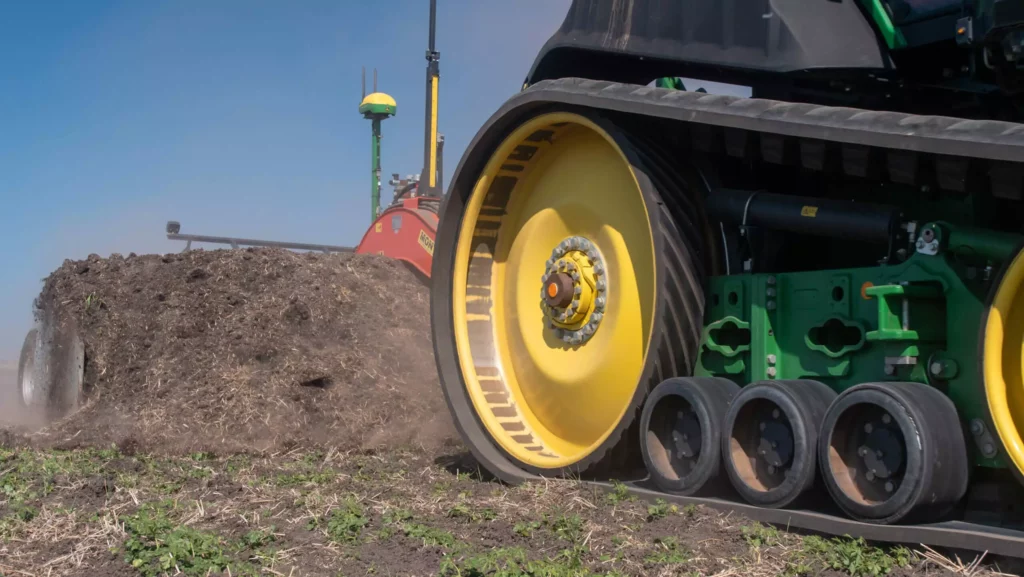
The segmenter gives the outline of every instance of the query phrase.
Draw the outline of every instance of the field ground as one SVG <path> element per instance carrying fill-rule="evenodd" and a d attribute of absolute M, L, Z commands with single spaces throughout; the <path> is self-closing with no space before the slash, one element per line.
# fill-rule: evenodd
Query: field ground
<path fill-rule="evenodd" d="M 499 576 L 656 575 L 892 575 L 990 574 L 1020 568 L 987 564 L 969 572 L 929 553 L 900 548 L 881 549 L 859 541 L 798 535 L 700 508 L 682 508 L 633 500 L 624 490 L 602 494 L 570 480 L 511 487 L 481 478 L 470 458 L 459 454 L 437 457 L 421 452 L 348 453 L 293 451 L 268 457 L 238 455 L 219 457 L 202 453 L 172 458 L 86 448 L 71 451 L 0 448 L 0 576 L 104 575 L 109 577 L 180 575 L 188 576 L 491 575 Z"/>

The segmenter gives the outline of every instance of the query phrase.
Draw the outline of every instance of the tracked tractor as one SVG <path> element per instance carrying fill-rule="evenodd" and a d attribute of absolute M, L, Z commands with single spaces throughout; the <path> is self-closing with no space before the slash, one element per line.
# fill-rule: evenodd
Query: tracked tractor
<path fill-rule="evenodd" d="M 641 494 L 734 509 L 756 519 L 874 539 L 954 546 L 1024 556 L 1024 176 L 1024 0 L 574 0 L 560 28 L 542 48 L 522 86 L 481 128 L 459 163 L 442 207 L 432 270 L 432 320 L 437 362 L 447 402 L 462 435 L 483 467 L 508 482 L 573 475 L 598 483 L 617 478 Z M 749 87 L 750 97 L 689 91 L 687 78 Z"/>

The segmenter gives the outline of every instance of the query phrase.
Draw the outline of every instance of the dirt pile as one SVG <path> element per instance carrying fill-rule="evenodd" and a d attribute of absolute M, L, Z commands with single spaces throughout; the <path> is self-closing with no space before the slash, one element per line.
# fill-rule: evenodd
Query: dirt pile
<path fill-rule="evenodd" d="M 203 451 L 218 453 L 286 450 L 302 444 L 357 449 L 386 445 L 434 448 L 454 442 L 455 435 L 438 384 L 429 333 L 428 290 L 399 262 L 367 255 L 298 253 L 271 249 L 201 251 L 164 255 L 91 257 L 83 261 L 67 261 L 46 280 L 39 304 L 56 307 L 61 317 L 72 319 L 78 325 L 86 346 L 85 405 L 73 415 L 27 437 L 33 444 L 66 447 L 115 443 L 123 449 L 176 453 Z"/>

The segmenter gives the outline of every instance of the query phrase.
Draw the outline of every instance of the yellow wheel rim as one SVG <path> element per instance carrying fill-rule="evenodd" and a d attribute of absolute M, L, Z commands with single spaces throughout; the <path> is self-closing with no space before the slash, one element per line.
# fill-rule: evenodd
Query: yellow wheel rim
<path fill-rule="evenodd" d="M 608 442 L 633 404 L 643 373 L 652 330 L 656 296 L 654 241 L 643 193 L 629 161 L 610 134 L 588 119 L 568 112 L 537 116 L 514 131 L 495 151 L 474 187 L 461 222 L 453 275 L 454 332 L 462 375 L 477 415 L 497 445 L 517 461 L 541 470 L 577 465 Z M 564 341 L 542 303 L 553 250 L 568 237 L 586 238 L 600 252 L 606 301 L 599 327 L 583 342 Z"/>
<path fill-rule="evenodd" d="M 1014 259 L 1006 271 L 995 295 L 989 311 L 984 333 L 983 362 L 984 383 L 990 414 L 997 433 L 1010 459 L 1020 473 L 1024 474 L 1024 442 L 1021 437 L 1021 432 L 1024 427 L 1024 252 L 1020 252 Z"/>

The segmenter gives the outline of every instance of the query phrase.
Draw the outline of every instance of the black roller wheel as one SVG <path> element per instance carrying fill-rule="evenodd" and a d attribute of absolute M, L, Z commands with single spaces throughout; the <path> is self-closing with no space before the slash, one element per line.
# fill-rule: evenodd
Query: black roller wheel
<path fill-rule="evenodd" d="M 837 394 L 821 382 L 807 380 L 760 381 L 745 387 L 732 402 L 726 416 L 722 443 L 723 461 L 731 483 L 747 502 L 760 506 L 778 508 L 790 505 L 813 486 L 816 473 L 816 452 L 819 426 L 828 407 Z"/>
<path fill-rule="evenodd" d="M 680 377 L 666 380 L 658 385 L 648 397 L 641 415 L 641 449 L 644 462 L 653 482 L 662 490 L 683 495 L 694 495 L 721 486 L 714 482 L 720 475 L 721 438 L 726 414 L 731 400 L 739 393 L 740 387 L 728 379 L 704 377 Z"/>
<path fill-rule="evenodd" d="M 950 399 L 937 390 L 922 383 L 864 383 L 845 391 L 830 407 L 823 422 L 818 454 L 825 485 L 836 503 L 852 518 L 882 524 L 889 524 L 911 520 L 918 522 L 939 518 L 955 506 L 966 493 L 969 473 L 968 457 L 962 427 L 955 407 Z"/>

